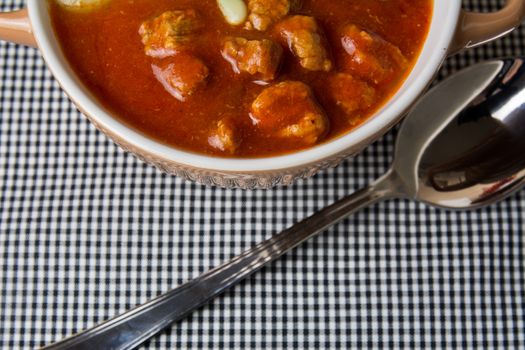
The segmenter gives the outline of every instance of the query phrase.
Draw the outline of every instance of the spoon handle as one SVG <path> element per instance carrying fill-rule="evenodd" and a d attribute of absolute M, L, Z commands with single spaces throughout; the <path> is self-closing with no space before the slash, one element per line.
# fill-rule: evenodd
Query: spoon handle
<path fill-rule="evenodd" d="M 396 195 L 396 191 L 389 173 L 368 187 L 342 199 L 287 229 L 260 243 L 229 261 L 174 289 L 146 303 L 94 327 L 46 347 L 43 349 L 132 349 L 151 337 L 174 322 L 182 319 L 191 312 L 205 304 L 229 288 L 252 274 L 270 262 L 275 260 L 301 243 L 326 229 L 355 211 L 376 202 Z"/>

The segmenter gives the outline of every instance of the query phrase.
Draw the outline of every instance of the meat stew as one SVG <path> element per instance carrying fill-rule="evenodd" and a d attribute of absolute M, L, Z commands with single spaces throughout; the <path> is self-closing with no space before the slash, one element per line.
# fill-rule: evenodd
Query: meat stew
<path fill-rule="evenodd" d="M 308 148 L 346 133 L 358 126 L 377 111 L 399 88 L 415 63 L 426 37 L 432 14 L 432 0 L 238 0 L 246 5 L 246 16 L 237 24 L 230 24 L 216 0 L 105 0 L 100 6 L 83 11 L 74 11 L 55 0 L 49 0 L 53 26 L 64 53 L 77 75 L 99 101 L 116 117 L 137 130 L 163 143 L 197 153 L 229 157 L 258 157 L 284 154 Z"/>

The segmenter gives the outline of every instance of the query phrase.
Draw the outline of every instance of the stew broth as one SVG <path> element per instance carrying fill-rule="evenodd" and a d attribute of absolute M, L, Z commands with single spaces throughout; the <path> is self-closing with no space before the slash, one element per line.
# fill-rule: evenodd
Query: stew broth
<path fill-rule="evenodd" d="M 239 157 L 257 157 L 283 154 L 310 147 L 317 143 L 324 142 L 351 130 L 368 118 L 394 94 L 414 65 L 426 38 L 432 13 L 432 0 L 302 0 L 300 6 L 290 15 L 302 15 L 314 17 L 321 28 L 333 66 L 330 71 L 310 71 L 302 67 L 277 30 L 278 22 L 266 31 L 248 30 L 242 25 L 234 27 L 226 22 L 215 0 L 112 0 L 93 11 L 72 11 L 50 0 L 50 10 L 54 28 L 64 53 L 79 78 L 109 111 L 125 123 L 156 140 L 168 145 L 203 154 Z M 158 16 L 166 11 L 192 9 L 196 11 L 203 26 L 189 41 L 192 53 L 199 57 L 209 70 L 205 86 L 196 90 L 191 96 L 182 101 L 170 94 L 154 74 L 152 67 L 163 59 L 147 56 L 138 30 L 144 22 Z M 324 110 L 329 121 L 329 130 L 313 143 L 298 142 L 296 137 L 278 137 L 260 128 L 251 112 L 252 104 L 264 90 L 282 81 L 300 81 L 310 87 L 320 107 Z M 282 45 L 283 57 L 278 77 L 267 85 L 254 82 L 252 77 L 236 73 L 221 53 L 226 37 L 242 37 L 250 39 L 270 39 Z M 351 58 L 342 36 L 349 24 L 358 26 L 400 51 L 406 61 L 402 68 L 394 70 L 388 79 L 378 81 L 365 70 L 359 72 L 348 68 Z M 347 113 L 335 97 L 332 80 L 338 72 L 346 72 L 373 89 L 373 99 L 353 113 Z M 227 152 L 210 142 L 210 136 L 219 121 L 225 118 L 232 119 L 240 136 L 234 152 Z"/>

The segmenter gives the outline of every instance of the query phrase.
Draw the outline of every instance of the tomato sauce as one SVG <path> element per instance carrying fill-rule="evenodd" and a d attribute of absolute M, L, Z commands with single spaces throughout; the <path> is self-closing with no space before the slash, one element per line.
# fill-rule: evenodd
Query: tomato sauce
<path fill-rule="evenodd" d="M 65 55 L 79 78 L 110 113 L 129 126 L 158 141 L 168 145 L 202 154 L 230 156 L 209 145 L 210 128 L 225 116 L 236 119 L 242 131 L 242 142 L 234 157 L 258 157 L 290 153 L 308 147 L 293 140 L 272 138 L 258 130 L 249 116 L 251 104 L 265 88 L 242 75 L 236 74 L 221 54 L 222 42 L 226 36 L 243 36 L 251 39 L 268 38 L 278 41 L 276 32 L 247 31 L 241 26 L 233 26 L 227 23 L 214 0 L 111 0 L 98 9 L 87 11 L 72 11 L 50 1 L 50 11 L 55 32 Z M 314 17 L 323 29 L 335 67 L 331 72 L 304 70 L 285 46 L 284 60 L 276 83 L 288 80 L 300 81 L 309 85 L 330 121 L 329 134 L 320 142 L 325 142 L 353 129 L 373 114 L 397 91 L 415 63 L 426 38 L 432 14 L 432 0 L 302 0 L 301 7 L 293 13 Z M 184 101 L 174 98 L 158 81 L 152 71 L 153 58 L 146 56 L 138 30 L 143 22 L 167 10 L 196 9 L 206 28 L 191 40 L 192 48 L 210 69 L 206 86 Z M 330 76 L 344 69 L 348 54 L 341 45 L 341 28 L 350 23 L 365 28 L 398 47 L 408 62 L 406 68 L 396 72 L 395 78 L 385 83 L 374 85 L 376 92 L 373 103 L 363 112 L 350 118 L 334 103 L 326 88 Z"/>

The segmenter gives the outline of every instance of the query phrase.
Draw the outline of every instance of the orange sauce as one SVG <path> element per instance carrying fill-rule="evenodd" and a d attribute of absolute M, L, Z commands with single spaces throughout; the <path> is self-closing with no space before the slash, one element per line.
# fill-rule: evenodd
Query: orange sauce
<path fill-rule="evenodd" d="M 257 157 L 289 153 L 306 147 L 290 140 L 275 140 L 259 132 L 250 119 L 249 112 L 251 103 L 265 88 L 232 71 L 231 65 L 221 56 L 221 43 L 226 36 L 242 36 L 251 38 L 276 37 L 274 32 L 245 31 L 241 26 L 235 28 L 226 22 L 214 0 L 112 0 L 101 8 L 91 12 L 69 11 L 50 0 L 50 10 L 55 31 L 64 53 L 77 75 L 109 112 L 130 126 L 162 143 L 202 154 L 225 155 L 208 144 L 210 128 L 225 115 L 234 116 L 242 129 L 243 141 L 235 157 Z M 432 0 L 303 0 L 301 8 L 297 13 L 315 17 L 324 30 L 335 66 L 332 72 L 310 72 L 303 69 L 287 48 L 278 81 L 297 80 L 309 85 L 330 119 L 330 130 L 324 142 L 349 131 L 374 113 L 397 91 L 415 63 L 426 38 L 432 14 Z M 146 56 L 138 30 L 141 23 L 166 11 L 190 8 L 197 10 L 205 24 L 205 29 L 194 39 L 194 50 L 210 69 L 207 86 L 183 102 L 176 99 L 165 90 L 152 73 L 153 58 Z M 351 120 L 332 102 L 326 91 L 328 77 L 343 67 L 348 55 L 342 47 L 340 32 L 347 23 L 354 23 L 375 33 L 399 48 L 409 62 L 408 68 L 396 72 L 395 80 L 376 86 L 376 98 L 371 107 Z"/>

